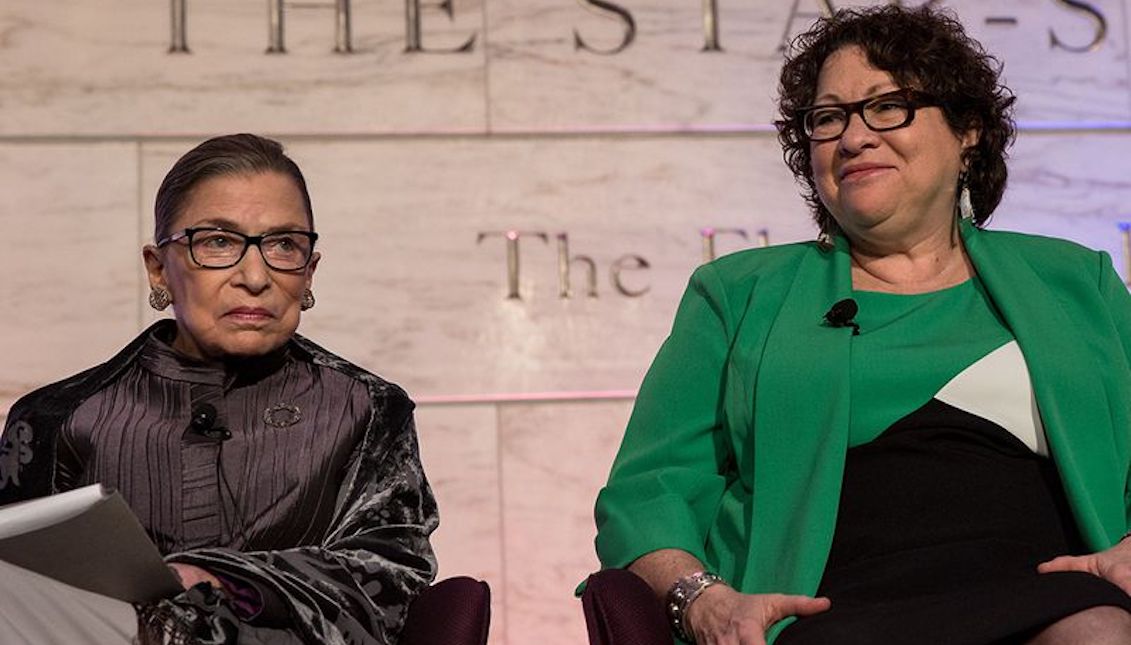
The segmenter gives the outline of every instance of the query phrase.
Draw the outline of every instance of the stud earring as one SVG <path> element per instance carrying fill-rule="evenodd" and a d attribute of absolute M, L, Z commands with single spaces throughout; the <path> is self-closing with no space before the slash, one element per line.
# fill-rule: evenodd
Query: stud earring
<path fill-rule="evenodd" d="M 314 307 L 316 303 L 315 297 L 310 289 L 306 289 L 302 295 L 300 303 L 300 308 L 303 312 Z"/>
<path fill-rule="evenodd" d="M 152 287 L 148 297 L 149 306 L 158 311 L 164 311 L 172 302 L 172 295 L 166 288 L 157 286 L 159 287 Z"/>

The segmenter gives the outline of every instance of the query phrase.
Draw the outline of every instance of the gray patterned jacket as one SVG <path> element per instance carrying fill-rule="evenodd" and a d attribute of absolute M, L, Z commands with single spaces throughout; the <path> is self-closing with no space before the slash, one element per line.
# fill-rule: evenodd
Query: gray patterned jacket
<path fill-rule="evenodd" d="M 198 643 L 299 643 L 376 645 L 395 643 L 410 601 L 435 577 L 436 563 L 428 538 L 438 523 L 435 501 L 421 467 L 412 413 L 414 405 L 402 389 L 296 335 L 289 344 L 292 356 L 338 371 L 365 384 L 372 402 L 367 429 L 344 478 L 332 520 L 317 543 L 279 550 L 250 552 L 207 548 L 169 555 L 168 559 L 234 575 L 284 601 L 288 624 L 264 626 L 241 622 L 219 595 L 201 586 L 154 605 L 139 608 L 143 641 Z M 136 359 L 147 337 L 155 328 L 173 322 L 161 320 L 107 362 L 23 397 L 11 408 L 0 446 L 0 504 L 61 492 L 57 486 L 57 441 L 61 426 L 84 400 L 104 387 Z"/>

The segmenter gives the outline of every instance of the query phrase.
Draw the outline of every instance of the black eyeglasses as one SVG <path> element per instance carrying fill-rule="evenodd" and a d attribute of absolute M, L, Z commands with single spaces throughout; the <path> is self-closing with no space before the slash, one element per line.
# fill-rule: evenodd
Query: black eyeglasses
<path fill-rule="evenodd" d="M 156 242 L 157 247 L 182 240 L 186 240 L 192 260 L 201 267 L 213 269 L 231 268 L 241 261 L 250 246 L 257 246 L 268 267 L 280 271 L 293 271 L 305 268 L 309 264 L 318 235 L 310 231 L 281 231 L 258 236 L 252 236 L 218 227 L 185 228 L 184 230 Z"/>
<path fill-rule="evenodd" d="M 850 103 L 828 104 L 815 105 L 799 109 L 795 114 L 809 140 L 815 142 L 835 140 L 842 136 L 847 128 L 851 115 L 858 114 L 869 129 L 879 132 L 894 130 L 908 126 L 913 122 L 916 109 L 941 105 L 937 98 L 919 91 L 905 88 Z"/>

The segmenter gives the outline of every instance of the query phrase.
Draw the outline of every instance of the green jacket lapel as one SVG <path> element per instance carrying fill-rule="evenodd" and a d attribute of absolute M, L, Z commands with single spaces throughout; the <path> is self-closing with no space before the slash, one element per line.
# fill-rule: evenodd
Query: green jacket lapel
<path fill-rule="evenodd" d="M 762 589 L 788 593 L 811 593 L 818 585 L 832 537 L 847 445 L 849 413 L 849 354 L 852 331 L 823 325 L 823 315 L 835 301 L 852 296 L 848 244 L 838 237 L 834 250 L 813 250 L 802 260 L 767 337 L 753 393 L 753 437 L 754 489 L 748 574 Z"/>
<path fill-rule="evenodd" d="M 1104 549 L 1122 534 L 1125 514 L 1123 494 L 1126 465 L 1120 467 L 1113 449 L 1111 405 L 1103 381 L 1103 358 L 1090 351 L 1091 344 L 1086 337 L 1092 330 L 1080 327 L 1065 306 L 1080 309 L 1088 300 L 1054 292 L 1034 262 L 1056 262 L 1059 258 L 1023 253 L 1012 238 L 982 232 L 965 223 L 961 232 L 969 255 L 984 285 L 1016 338 L 1024 356 L 1050 447 L 1086 543 L 1093 549 Z"/>

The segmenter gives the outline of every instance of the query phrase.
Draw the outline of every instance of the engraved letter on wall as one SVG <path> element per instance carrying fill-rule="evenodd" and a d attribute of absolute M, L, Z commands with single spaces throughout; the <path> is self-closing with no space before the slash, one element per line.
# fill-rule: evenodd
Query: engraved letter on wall
<path fill-rule="evenodd" d="M 570 256 L 569 251 L 568 233 L 561 233 L 557 235 L 558 247 L 559 298 L 572 298 L 571 266 L 575 263 L 581 263 L 586 268 L 586 292 L 589 297 L 597 297 L 597 265 L 591 257 L 583 255 Z"/>
<path fill-rule="evenodd" d="M 836 11 L 831 0 L 816 0 L 816 4 L 819 5 L 820 13 L 814 13 L 799 11 L 800 5 L 803 0 L 793 0 L 792 6 L 788 17 L 785 24 L 779 46 L 779 51 L 785 51 L 788 47 L 792 34 L 792 28 L 799 17 L 808 18 L 811 20 L 821 16 L 830 16 Z"/>
<path fill-rule="evenodd" d="M 285 36 L 285 29 L 284 0 L 268 0 L 268 43 L 267 53 L 286 53 Z M 352 53 L 351 0 L 335 0 L 334 6 L 335 16 L 335 38 L 334 53 Z"/>
<path fill-rule="evenodd" d="M 436 52 L 465 53 L 473 51 L 477 33 L 473 33 L 462 45 L 454 48 L 424 48 L 422 33 L 421 0 L 405 0 L 406 6 L 406 45 L 405 52 Z M 443 10 L 450 20 L 454 18 L 452 0 L 445 0 L 433 6 Z"/>
<path fill-rule="evenodd" d="M 718 10 L 717 0 L 703 0 L 703 22 L 705 41 L 702 51 L 723 51 L 719 39 L 719 33 Z"/>
<path fill-rule="evenodd" d="M 623 295 L 630 297 L 639 297 L 647 293 L 652 288 L 649 286 L 644 286 L 640 288 L 634 289 L 628 287 L 624 284 L 622 276 L 623 272 L 627 270 L 641 270 L 650 268 L 650 264 L 646 259 L 641 256 L 633 254 L 629 254 L 619 258 L 613 263 L 610 274 L 610 279 L 616 291 Z"/>
<path fill-rule="evenodd" d="M 335 7 L 335 46 L 334 51 L 337 53 L 348 53 L 352 52 L 351 0 L 336 0 Z"/>
<path fill-rule="evenodd" d="M 540 239 L 545 243 L 548 243 L 548 235 L 544 232 L 526 232 L 514 230 L 509 230 L 501 232 L 480 232 L 477 237 L 477 243 L 481 243 L 485 239 L 489 237 L 502 236 L 506 241 L 507 292 L 507 299 L 521 299 L 519 288 L 520 282 L 519 243 L 521 237 L 532 235 Z"/>
<path fill-rule="evenodd" d="M 284 22 L 284 17 L 283 0 L 268 0 L 268 36 L 269 44 L 266 53 L 285 53 Z"/>
<path fill-rule="evenodd" d="M 1095 31 L 1092 40 L 1084 45 L 1069 45 L 1060 40 L 1053 29 L 1049 28 L 1050 47 L 1064 49 L 1072 52 L 1081 53 L 1091 51 L 1099 47 L 1106 37 L 1107 31 L 1107 22 L 1105 16 L 1094 6 L 1078 0 L 1054 0 L 1059 4 L 1072 11 L 1082 13 L 1092 19 L 1095 24 Z"/>
<path fill-rule="evenodd" d="M 171 37 L 169 53 L 189 53 L 190 51 L 187 45 L 187 26 L 186 22 L 187 10 L 187 0 L 170 0 L 171 12 Z"/>
<path fill-rule="evenodd" d="M 704 263 L 710 262 L 716 258 L 715 238 L 719 234 L 734 234 L 739 236 L 744 239 L 748 239 L 748 234 L 744 229 L 738 228 L 722 228 L 706 227 L 699 230 L 702 242 L 702 258 Z"/>
<path fill-rule="evenodd" d="M 635 40 L 636 26 L 633 16 L 627 9 L 606 0 L 578 0 L 581 5 L 587 9 L 595 7 L 619 16 L 624 25 L 624 31 L 621 42 L 612 48 L 602 49 L 592 47 L 585 42 L 578 31 L 574 28 L 574 39 L 575 49 L 583 49 L 593 53 L 610 55 L 618 53 L 627 48 Z"/>

